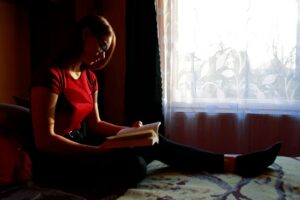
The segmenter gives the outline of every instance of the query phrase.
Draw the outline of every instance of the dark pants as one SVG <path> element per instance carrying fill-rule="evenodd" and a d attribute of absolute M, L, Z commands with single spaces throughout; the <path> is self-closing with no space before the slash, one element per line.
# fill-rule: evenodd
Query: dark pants
<path fill-rule="evenodd" d="M 98 155 L 86 156 L 70 156 L 66 157 L 50 155 L 45 153 L 37 153 L 33 162 L 33 178 L 40 183 L 60 187 L 70 186 L 70 188 L 95 186 L 108 187 L 133 187 L 145 177 L 146 171 L 146 164 L 143 158 L 134 154 L 131 150 L 127 149 L 122 150 L 118 150 Z"/>
<path fill-rule="evenodd" d="M 129 187 L 133 187 L 145 177 L 147 164 L 154 160 L 158 160 L 166 164 L 175 169 L 193 171 L 222 172 L 223 168 L 224 158 L 223 154 L 216 154 L 188 146 L 175 143 L 160 135 L 160 143 L 150 147 L 142 147 L 118 149 L 109 152 L 96 155 L 84 156 L 76 156 L 62 157 L 41 153 L 37 153 L 33 162 L 33 170 L 35 178 L 48 183 L 53 182 L 56 186 L 59 182 L 63 185 L 67 184 L 73 187 L 75 185 L 86 185 L 90 184 L 97 185 Z"/>
<path fill-rule="evenodd" d="M 163 136 L 160 136 L 159 140 L 159 144 L 155 144 L 154 146 L 148 147 L 143 147 L 133 148 L 134 152 L 138 155 L 142 156 L 146 160 L 147 164 L 153 160 L 158 160 L 166 164 L 175 169 L 193 171 L 202 172 L 200 171 L 213 172 L 223 172 L 224 166 L 224 155 L 211 152 L 190 146 L 176 143 L 170 140 Z"/>

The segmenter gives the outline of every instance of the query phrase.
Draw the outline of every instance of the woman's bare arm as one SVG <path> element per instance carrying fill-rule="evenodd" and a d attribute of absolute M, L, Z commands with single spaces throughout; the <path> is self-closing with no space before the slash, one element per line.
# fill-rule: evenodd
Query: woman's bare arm
<path fill-rule="evenodd" d="M 105 121 L 103 121 L 101 120 L 99 112 L 97 100 L 98 98 L 98 92 L 95 92 L 94 95 L 93 100 L 94 98 L 94 107 L 92 112 L 87 118 L 87 124 L 89 128 L 89 132 L 90 131 L 94 134 L 102 135 L 108 137 L 106 136 L 110 136 L 114 135 L 120 130 L 127 127 L 123 126 L 116 125 Z"/>
<path fill-rule="evenodd" d="M 57 102 L 58 95 L 52 92 L 48 89 L 44 87 L 34 87 L 31 91 L 31 110 L 32 116 L 33 132 L 36 145 L 38 149 L 42 151 L 49 152 L 62 155 L 81 155 L 88 154 L 105 151 L 106 150 L 101 149 L 101 146 L 97 146 L 85 145 L 74 142 L 54 132 L 55 120 L 55 110 Z"/>

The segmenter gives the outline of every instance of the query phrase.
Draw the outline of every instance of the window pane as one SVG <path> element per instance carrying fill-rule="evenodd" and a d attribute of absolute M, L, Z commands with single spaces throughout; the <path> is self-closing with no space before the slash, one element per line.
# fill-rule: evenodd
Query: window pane
<path fill-rule="evenodd" d="M 177 11 L 178 15 L 176 25 L 178 30 L 176 44 L 172 50 L 173 67 L 172 74 L 173 78 L 172 91 L 173 102 L 181 106 L 203 107 L 208 108 L 211 103 L 227 110 L 234 110 L 243 107 L 254 109 L 279 109 L 294 110 L 300 109 L 297 105 L 300 95 L 299 68 L 296 64 L 297 46 L 297 34 L 298 4 L 296 0 L 192 0 L 178 0 Z"/>

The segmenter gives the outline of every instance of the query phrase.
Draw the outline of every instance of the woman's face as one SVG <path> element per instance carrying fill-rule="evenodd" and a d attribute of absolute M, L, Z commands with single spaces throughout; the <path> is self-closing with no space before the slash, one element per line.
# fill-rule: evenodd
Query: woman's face
<path fill-rule="evenodd" d="M 88 30 L 83 37 L 84 37 L 84 45 L 82 57 L 83 58 L 83 62 L 88 65 L 97 65 L 97 63 L 104 59 L 109 48 L 110 48 L 112 41 L 112 36 L 107 36 L 99 38 L 92 35 Z"/>

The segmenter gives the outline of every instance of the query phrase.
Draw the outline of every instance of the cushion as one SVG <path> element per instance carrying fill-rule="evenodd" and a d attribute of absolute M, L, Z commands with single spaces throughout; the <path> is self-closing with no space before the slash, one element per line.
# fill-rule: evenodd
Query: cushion
<path fill-rule="evenodd" d="M 32 167 L 30 157 L 28 153 L 33 147 L 33 141 L 31 125 L 31 121 L 29 109 L 24 107 L 11 104 L 0 103 L 0 187 L 9 185 L 25 181 L 31 179 L 31 175 L 32 173 L 31 169 Z"/>
<path fill-rule="evenodd" d="M 11 138 L 5 137 L 2 135 L 0 135 L 0 187 L 11 185 L 16 183 L 20 183 L 31 179 L 32 175 L 32 164 L 29 155 L 17 141 Z"/>
<path fill-rule="evenodd" d="M 11 104 L 0 103 L 0 128 L 3 129 L 12 129 L 18 131 L 26 129 L 30 129 L 31 125 L 31 121 L 30 120 L 31 118 L 29 109 L 22 106 Z"/>
<path fill-rule="evenodd" d="M 25 96 L 13 96 L 13 98 L 15 101 L 17 105 L 22 106 L 26 108 L 30 108 L 30 102 L 29 97 Z"/>
<path fill-rule="evenodd" d="M 0 103 L 0 135 L 7 135 L 8 137 L 12 137 L 16 138 L 28 151 L 34 147 L 34 142 L 32 132 L 32 126 L 31 121 L 30 110 L 29 109 L 22 106 L 11 104 Z"/>

